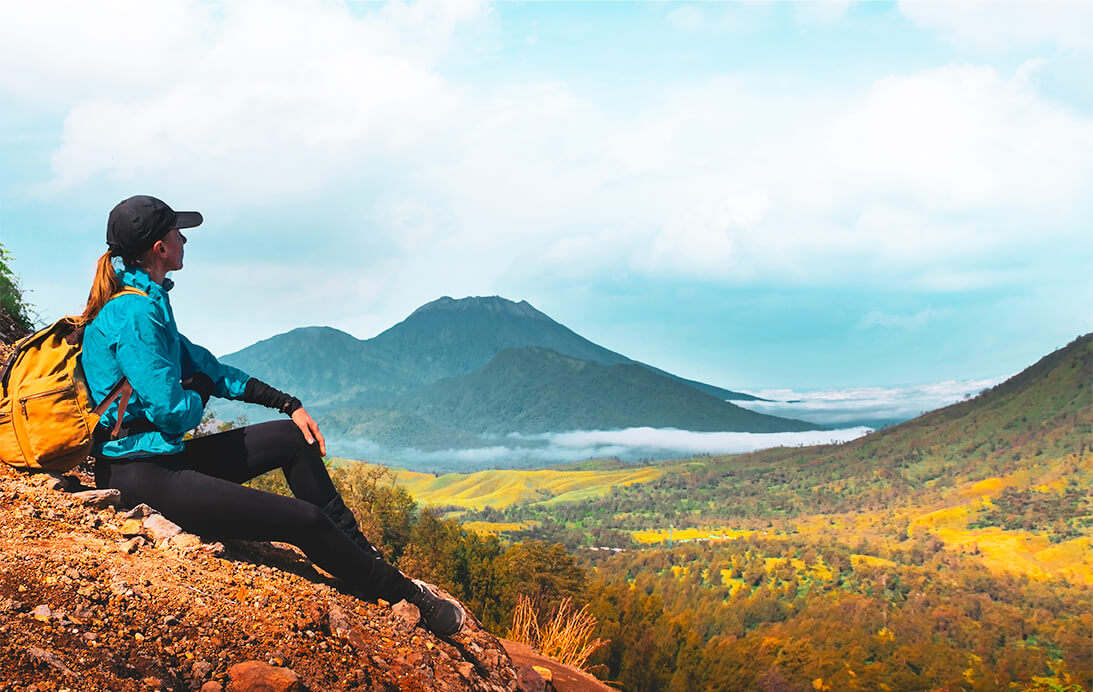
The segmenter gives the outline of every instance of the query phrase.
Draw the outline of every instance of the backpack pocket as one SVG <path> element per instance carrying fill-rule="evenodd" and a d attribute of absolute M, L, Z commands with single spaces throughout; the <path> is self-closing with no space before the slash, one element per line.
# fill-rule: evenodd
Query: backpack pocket
<path fill-rule="evenodd" d="M 85 459 L 92 447 L 92 430 L 86 405 L 73 379 L 66 374 L 56 378 L 43 378 L 24 385 L 21 396 L 17 399 L 13 416 L 24 429 L 29 465 L 58 470 L 68 470 Z"/>
<path fill-rule="evenodd" d="M 0 404 L 0 461 L 15 466 L 25 466 L 25 460 L 16 435 L 12 413 L 11 401 L 5 398 Z"/>

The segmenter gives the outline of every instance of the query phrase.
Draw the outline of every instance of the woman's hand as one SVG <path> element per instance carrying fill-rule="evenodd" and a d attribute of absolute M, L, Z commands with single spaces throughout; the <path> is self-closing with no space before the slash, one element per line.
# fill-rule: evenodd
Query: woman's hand
<path fill-rule="evenodd" d="M 302 432 L 308 444 L 313 444 L 317 440 L 319 444 L 319 448 L 322 455 L 326 456 L 325 440 L 319 429 L 318 425 L 302 406 L 292 413 L 291 417 L 293 421 Z"/>

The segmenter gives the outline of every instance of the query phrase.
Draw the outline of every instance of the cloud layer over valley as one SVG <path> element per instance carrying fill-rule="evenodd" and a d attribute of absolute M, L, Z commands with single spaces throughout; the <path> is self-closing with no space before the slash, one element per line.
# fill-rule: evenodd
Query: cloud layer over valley
<path fill-rule="evenodd" d="M 426 472 L 468 472 L 488 468 L 522 468 L 539 467 L 603 457 L 616 457 L 628 462 L 677 458 L 706 454 L 733 454 L 780 446 L 805 446 L 849 441 L 869 432 L 867 427 L 787 433 L 766 433 L 698 432 L 672 429 L 641 428 L 607 431 L 574 431 L 533 435 L 512 434 L 497 440 L 497 444 L 486 447 L 429 451 L 410 449 L 388 449 L 367 440 L 328 440 L 332 454 Z"/>
<path fill-rule="evenodd" d="M 767 414 L 805 420 L 827 426 L 866 425 L 873 427 L 909 419 L 928 411 L 961 401 L 997 384 L 1007 378 L 993 378 L 978 380 L 953 381 L 905 387 L 866 387 L 798 392 L 787 389 L 760 390 L 756 395 L 770 401 L 739 401 L 734 403 L 744 408 Z"/>

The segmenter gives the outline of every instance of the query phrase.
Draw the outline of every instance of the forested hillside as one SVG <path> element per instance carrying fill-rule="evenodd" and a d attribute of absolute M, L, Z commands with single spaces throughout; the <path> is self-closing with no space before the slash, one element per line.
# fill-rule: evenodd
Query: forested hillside
<path fill-rule="evenodd" d="M 667 474 L 649 483 L 616 488 L 603 498 L 543 510 L 532 503 L 503 510 L 505 521 L 582 519 L 583 525 L 636 529 L 652 525 L 697 525 L 744 521 L 752 523 L 794 519 L 815 514 L 873 511 L 970 505 L 1012 486 L 1033 491 L 1042 484 L 1057 489 L 1069 480 L 1088 482 L 1091 470 L 1081 462 L 1093 454 L 1093 335 L 1085 335 L 1002 384 L 976 397 L 844 444 L 803 448 L 776 448 L 743 455 L 704 457 L 691 460 L 690 472 Z"/>
<path fill-rule="evenodd" d="M 464 514 L 463 519 L 512 537 L 558 539 L 577 551 L 591 575 L 589 597 L 600 624 L 597 635 L 612 641 L 599 660 L 627 690 L 1049 690 L 1074 692 L 1093 688 L 1093 546 L 1093 337 L 1085 335 L 981 396 L 846 444 L 674 461 L 671 472 L 576 502 L 531 501 Z"/>

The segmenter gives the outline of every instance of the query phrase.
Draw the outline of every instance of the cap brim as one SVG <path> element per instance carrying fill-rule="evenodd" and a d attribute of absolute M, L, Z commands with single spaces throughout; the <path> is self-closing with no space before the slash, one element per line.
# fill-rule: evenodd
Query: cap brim
<path fill-rule="evenodd" d="M 189 228 L 196 227 L 202 224 L 203 218 L 199 212 L 193 211 L 182 211 L 176 213 L 174 228 Z"/>

